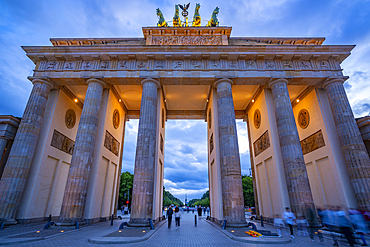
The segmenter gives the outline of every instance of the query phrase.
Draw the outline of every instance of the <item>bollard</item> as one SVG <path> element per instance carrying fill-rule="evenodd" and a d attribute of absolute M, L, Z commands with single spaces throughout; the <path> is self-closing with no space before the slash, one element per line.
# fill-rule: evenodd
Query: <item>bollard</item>
<path fill-rule="evenodd" d="M 51 214 L 49 214 L 48 221 L 49 223 L 51 220 Z"/>
<path fill-rule="evenodd" d="M 223 224 L 222 229 L 226 229 L 226 226 L 227 220 L 224 220 Z"/>
<path fill-rule="evenodd" d="M 113 226 L 113 222 L 114 214 L 112 214 L 111 217 L 111 224 L 109 225 Z"/>
<path fill-rule="evenodd" d="M 197 216 L 195 214 L 195 227 L 197 227 Z"/>
<path fill-rule="evenodd" d="M 128 225 L 128 223 L 126 222 L 124 222 L 120 224 L 119 228 L 120 230 L 124 228 L 124 227 Z"/>
<path fill-rule="evenodd" d="M 151 230 L 155 230 L 154 229 L 153 223 L 151 218 L 149 218 L 150 228 Z"/>
<path fill-rule="evenodd" d="M 261 214 L 260 218 L 261 216 L 261 227 L 264 227 L 263 216 Z"/>
<path fill-rule="evenodd" d="M 4 228 L 5 222 L 2 222 L 0 228 L 0 230 L 3 230 Z"/>
<path fill-rule="evenodd" d="M 76 228 L 74 229 L 79 229 L 79 222 L 76 222 Z"/>
<path fill-rule="evenodd" d="M 54 222 L 52 221 L 50 222 L 49 222 L 45 225 L 43 229 L 45 230 L 49 229 L 50 226 L 54 225 Z"/>
<path fill-rule="evenodd" d="M 248 223 L 248 227 L 251 226 L 252 226 L 252 230 L 257 230 L 257 227 L 254 223 L 250 222 Z"/>

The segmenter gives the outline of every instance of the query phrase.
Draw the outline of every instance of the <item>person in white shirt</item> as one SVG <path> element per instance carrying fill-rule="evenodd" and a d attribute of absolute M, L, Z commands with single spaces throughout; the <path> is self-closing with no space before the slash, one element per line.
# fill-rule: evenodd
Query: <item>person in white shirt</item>
<path fill-rule="evenodd" d="M 283 214 L 283 219 L 285 220 L 285 224 L 289 227 L 292 239 L 293 238 L 294 238 L 293 228 L 295 217 L 293 213 L 291 212 L 289 207 L 286 207 L 286 210 Z"/>

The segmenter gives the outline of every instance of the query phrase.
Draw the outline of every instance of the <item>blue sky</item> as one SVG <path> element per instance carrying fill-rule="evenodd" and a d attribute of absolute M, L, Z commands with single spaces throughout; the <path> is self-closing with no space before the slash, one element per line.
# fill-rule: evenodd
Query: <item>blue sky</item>
<path fill-rule="evenodd" d="M 0 8 L 0 115 L 6 114 L 22 116 L 32 85 L 27 79 L 35 66 L 26 56 L 21 46 L 39 46 L 51 45 L 49 38 L 85 37 L 93 38 L 106 37 L 142 37 L 142 26 L 156 26 L 157 20 L 155 9 L 159 7 L 167 20 L 171 20 L 177 1 L 133 1 L 121 0 L 117 1 L 69 0 L 62 1 L 40 0 L 1 0 Z M 326 37 L 325 45 L 357 45 L 351 55 L 342 65 L 345 75 L 351 76 L 345 86 L 355 117 L 365 116 L 370 113 L 370 0 L 291 0 L 215 1 L 196 1 L 201 4 L 200 13 L 203 20 L 209 19 L 213 10 L 217 5 L 220 9 L 219 20 L 221 26 L 229 26 L 233 28 L 231 36 L 268 37 Z M 207 189 L 208 185 L 206 145 L 206 123 L 202 121 L 166 121 L 165 163 L 165 187 L 182 200 L 186 192 L 189 199 L 201 196 Z M 133 171 L 138 120 L 127 121 L 123 166 L 124 170 Z M 237 122 L 243 175 L 247 173 L 250 166 L 246 126 L 244 122 Z M 196 2 L 191 2 L 189 14 L 191 20 Z"/>

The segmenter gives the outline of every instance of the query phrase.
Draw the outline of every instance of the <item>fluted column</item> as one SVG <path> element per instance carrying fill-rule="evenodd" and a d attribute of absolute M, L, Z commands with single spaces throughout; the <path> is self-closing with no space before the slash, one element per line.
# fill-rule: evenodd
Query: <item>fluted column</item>
<path fill-rule="evenodd" d="M 339 78 L 337 79 L 332 79 L 325 82 L 323 86 L 326 90 L 329 102 L 333 116 L 338 135 L 350 178 L 352 183 L 359 206 L 370 206 L 370 160 L 368 154 L 352 111 L 343 85 L 344 80 Z"/>
<path fill-rule="evenodd" d="M 215 84 L 217 91 L 218 124 L 219 126 L 219 141 L 221 176 L 223 208 L 223 219 L 227 221 L 228 226 L 236 224 L 245 224 L 244 199 L 243 195 L 242 182 L 239 151 L 234 107 L 231 88 L 233 83 L 230 79 L 220 79 Z"/>
<path fill-rule="evenodd" d="M 20 124 L 1 179 L 0 182 L 0 220 L 4 221 L 8 224 L 16 224 L 15 217 L 16 211 L 19 205 L 29 172 L 40 130 L 41 125 L 45 110 L 47 100 L 52 87 L 52 83 L 46 80 L 40 79 L 34 79 L 32 82 L 34 85 L 25 110 Z"/>
<path fill-rule="evenodd" d="M 302 214 L 304 209 L 305 203 L 313 205 L 313 200 L 309 183 L 308 176 L 298 133 L 292 108 L 287 86 L 288 81 L 285 79 L 277 79 L 270 82 L 268 86 L 272 89 L 273 101 L 276 118 L 279 140 L 283 162 L 290 204 L 292 211 L 297 214 Z"/>
<path fill-rule="evenodd" d="M 65 190 L 59 221 L 64 224 L 72 224 L 83 221 L 83 214 L 85 206 L 89 176 L 93 158 L 96 136 L 98 125 L 98 119 L 102 98 L 103 90 L 105 86 L 104 82 L 100 80 L 92 78 L 87 81 L 88 86 L 80 120 L 77 132 L 76 139 Z"/>
<path fill-rule="evenodd" d="M 1 159 L 5 151 L 6 146 L 8 141 L 6 138 L 2 137 L 0 137 L 0 162 L 1 160 Z"/>
<path fill-rule="evenodd" d="M 141 103 L 136 152 L 134 175 L 132 202 L 132 208 L 129 225 L 136 226 L 148 225 L 148 219 L 152 217 L 153 205 L 154 183 L 155 163 L 156 143 L 157 105 L 157 90 L 160 85 L 158 81 L 151 79 L 146 79 L 141 82 L 143 87 L 142 94 Z"/>

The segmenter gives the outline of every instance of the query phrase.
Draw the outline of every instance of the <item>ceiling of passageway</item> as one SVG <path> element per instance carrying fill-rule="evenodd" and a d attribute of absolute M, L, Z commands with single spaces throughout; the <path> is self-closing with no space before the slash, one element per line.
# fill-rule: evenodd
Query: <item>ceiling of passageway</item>
<path fill-rule="evenodd" d="M 210 93 L 211 87 L 210 85 L 162 85 L 163 93 L 166 100 L 166 104 L 167 110 L 206 110 L 207 100 Z M 140 110 L 142 89 L 142 85 L 116 85 L 115 87 L 118 93 L 119 94 L 128 110 Z M 245 110 L 248 104 L 259 87 L 259 85 L 234 85 L 232 88 L 233 94 L 234 106 L 235 110 Z M 71 91 L 79 100 L 84 101 L 87 88 L 87 86 L 75 85 L 68 87 Z M 291 101 L 292 101 L 302 93 L 307 87 L 306 85 L 289 85 L 288 89 Z"/>

